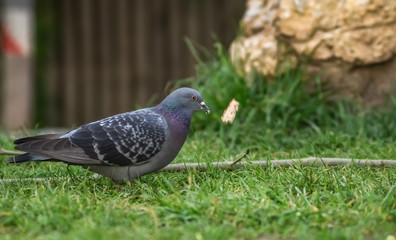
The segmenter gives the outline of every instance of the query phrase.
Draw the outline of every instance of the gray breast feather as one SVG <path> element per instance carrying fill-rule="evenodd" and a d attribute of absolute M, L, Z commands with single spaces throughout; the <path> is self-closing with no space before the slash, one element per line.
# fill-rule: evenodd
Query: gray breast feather
<path fill-rule="evenodd" d="M 103 164 L 121 166 L 140 164 L 146 161 L 155 155 L 160 151 L 162 146 L 165 141 L 166 129 L 166 121 L 162 116 L 149 110 L 140 110 L 132 112 L 117 115 L 95 122 L 80 127 L 70 134 L 69 138 L 72 143 L 82 148 L 87 155 L 91 158 L 101 160 Z"/>

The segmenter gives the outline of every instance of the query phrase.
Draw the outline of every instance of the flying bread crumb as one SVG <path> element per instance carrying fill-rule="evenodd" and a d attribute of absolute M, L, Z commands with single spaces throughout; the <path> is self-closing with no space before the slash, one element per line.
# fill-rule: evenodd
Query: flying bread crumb
<path fill-rule="evenodd" d="M 229 104 L 227 108 L 224 112 L 221 118 L 221 120 L 225 123 L 232 123 L 234 119 L 239 106 L 239 102 L 237 101 L 233 98 L 231 102 Z"/>

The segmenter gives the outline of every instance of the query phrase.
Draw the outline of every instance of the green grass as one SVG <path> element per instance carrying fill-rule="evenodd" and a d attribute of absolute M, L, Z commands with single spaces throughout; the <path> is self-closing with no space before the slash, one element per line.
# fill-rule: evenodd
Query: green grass
<path fill-rule="evenodd" d="M 206 172 L 161 173 L 148 175 L 127 185 L 115 186 L 106 178 L 91 179 L 91 174 L 76 166 L 68 168 L 62 163 L 31 163 L 19 165 L 11 165 L 0 161 L 0 175 L 1 179 L 37 177 L 72 177 L 65 180 L 6 182 L 0 183 L 0 239 L 383 239 L 396 234 L 396 168 L 342 167 L 320 167 L 296 166 L 288 169 L 271 167 L 264 169 L 252 166 L 246 169 L 228 171 L 211 168 Z M 236 74 L 222 48 L 218 46 L 218 56 L 205 64 L 201 62 L 198 66 L 197 77 L 176 83 L 176 85 L 189 85 L 201 91 L 207 104 L 211 107 L 212 115 L 199 113 L 194 116 L 191 134 L 175 162 L 207 162 L 232 160 L 247 149 L 252 151 L 246 160 L 298 158 L 310 156 L 385 159 L 396 159 L 395 112 L 391 111 L 396 106 L 391 100 L 388 107 L 382 110 L 364 109 L 349 101 L 330 102 L 331 93 L 324 90 L 317 80 L 304 80 L 303 68 L 298 68 L 278 76 L 272 81 L 268 82 L 258 76 L 249 76 L 252 85 L 247 84 L 246 78 L 240 77 Z M 241 104 L 235 123 L 226 126 L 220 122 L 221 113 L 234 96 Z M 0 137 L 0 146 L 11 150 L 13 137 L 3 133 Z"/>
<path fill-rule="evenodd" d="M 128 185 L 115 187 L 106 179 L 92 179 L 82 170 L 76 167 L 71 169 L 77 177 L 71 180 L 38 182 L 17 182 L 1 184 L 0 213 L 0 233 L 3 239 L 104 239 L 114 238 L 161 239 L 319 239 L 382 239 L 391 234 L 395 234 L 396 218 L 396 172 L 394 168 L 318 167 L 307 167 L 297 166 L 289 169 L 269 168 L 264 170 L 256 167 L 230 172 L 212 168 L 205 172 L 166 173 L 148 175 Z M 22 166 L 1 165 L 3 178 L 43 177 L 48 176 L 68 176 L 66 167 L 62 164 L 47 163 Z M 198 138 L 190 139 L 177 161 L 207 161 L 227 159 L 230 155 L 227 151 L 213 148 L 209 149 Z"/>

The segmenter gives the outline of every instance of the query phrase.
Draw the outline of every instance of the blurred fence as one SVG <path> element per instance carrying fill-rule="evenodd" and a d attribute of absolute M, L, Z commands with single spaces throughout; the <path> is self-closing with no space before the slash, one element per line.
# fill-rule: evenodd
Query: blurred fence
<path fill-rule="evenodd" d="M 74 126 L 110 115 L 131 110 L 135 105 L 146 106 L 153 94 L 157 97 L 156 102 L 165 95 L 164 88 L 169 80 L 176 80 L 194 75 L 194 58 L 188 49 L 184 39 L 189 38 L 194 42 L 209 49 L 213 49 L 214 37 L 227 47 L 235 37 L 245 6 L 245 0 L 36 0 L 37 33 L 36 37 L 37 55 L 36 59 L 35 118 L 40 124 L 50 126 Z"/>

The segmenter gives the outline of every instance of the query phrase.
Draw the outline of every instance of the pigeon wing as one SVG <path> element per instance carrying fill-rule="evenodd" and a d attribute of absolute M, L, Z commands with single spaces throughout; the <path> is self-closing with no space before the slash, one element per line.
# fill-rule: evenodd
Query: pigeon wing
<path fill-rule="evenodd" d="M 123 166 L 143 164 L 160 151 L 163 143 L 165 142 L 166 128 L 166 120 L 160 115 L 150 110 L 145 109 L 132 112 L 116 115 L 91 123 L 82 126 L 64 135 L 43 135 L 21 139 L 16 141 L 16 149 L 40 156 L 55 160 L 60 160 L 69 164 L 88 165 L 104 165 Z"/>
<path fill-rule="evenodd" d="M 117 115 L 96 122 L 85 125 L 70 133 L 69 139 L 72 144 L 83 149 L 89 158 L 99 160 L 103 164 L 109 165 L 122 166 L 142 164 L 146 162 L 160 151 L 163 143 L 165 142 L 166 132 L 166 120 L 160 115 L 149 110 L 141 110 Z"/>

